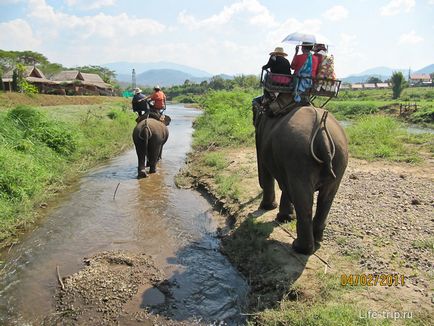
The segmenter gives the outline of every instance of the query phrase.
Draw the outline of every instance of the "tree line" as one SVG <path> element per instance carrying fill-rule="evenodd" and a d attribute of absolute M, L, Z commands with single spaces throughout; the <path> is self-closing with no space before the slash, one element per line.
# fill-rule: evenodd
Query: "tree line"
<path fill-rule="evenodd" d="M 115 88 L 118 88 L 115 72 L 107 68 L 95 65 L 80 66 L 71 68 L 63 66 L 62 64 L 50 62 L 43 54 L 32 51 L 6 51 L 0 49 L 0 78 L 6 73 L 14 69 L 18 73 L 22 70 L 22 66 L 35 66 L 42 71 L 47 78 L 50 78 L 60 72 L 66 70 L 78 70 L 84 73 L 92 73 L 97 74 L 102 78 L 105 83 L 110 84 Z M 3 83 L 0 83 L 0 87 L 2 87 Z"/>

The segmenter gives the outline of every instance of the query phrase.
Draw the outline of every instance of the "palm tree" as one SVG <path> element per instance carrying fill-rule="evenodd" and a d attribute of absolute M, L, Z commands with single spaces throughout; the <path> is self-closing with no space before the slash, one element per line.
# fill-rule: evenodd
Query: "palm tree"
<path fill-rule="evenodd" d="M 401 73 L 403 72 L 393 72 L 392 76 L 391 77 L 392 89 L 393 93 L 392 98 L 395 99 L 399 98 L 403 89 L 406 87 L 406 82 L 403 74 Z"/>

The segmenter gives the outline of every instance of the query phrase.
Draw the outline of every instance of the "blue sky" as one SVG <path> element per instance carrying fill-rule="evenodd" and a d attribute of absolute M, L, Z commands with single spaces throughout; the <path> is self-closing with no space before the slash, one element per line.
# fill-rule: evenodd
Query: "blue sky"
<path fill-rule="evenodd" d="M 297 31 L 312 33 L 328 41 L 331 45 L 330 50 L 335 56 L 335 63 L 338 76 L 345 76 L 378 66 L 419 69 L 434 62 L 434 0 L 364 0 L 342 1 L 315 0 L 310 1 L 268 0 L 163 0 L 156 1 L 116 0 L 0 0 L 0 50 L 32 50 L 45 54 L 51 62 L 57 62 L 69 67 L 91 64 L 102 64 L 117 61 L 144 62 L 168 61 L 191 66 L 214 73 L 243 74 L 259 74 L 260 68 L 268 59 L 268 53 L 278 46 L 283 46 L 291 58 L 295 45 L 279 43 L 287 34 Z"/>

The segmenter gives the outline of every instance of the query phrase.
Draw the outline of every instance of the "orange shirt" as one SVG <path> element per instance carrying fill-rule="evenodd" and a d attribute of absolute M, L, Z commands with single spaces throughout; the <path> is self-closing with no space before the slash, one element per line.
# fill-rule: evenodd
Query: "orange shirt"
<path fill-rule="evenodd" d="M 151 95 L 150 99 L 154 101 L 154 108 L 157 109 L 163 109 L 165 104 L 166 97 L 164 93 L 160 90 L 155 92 Z"/>

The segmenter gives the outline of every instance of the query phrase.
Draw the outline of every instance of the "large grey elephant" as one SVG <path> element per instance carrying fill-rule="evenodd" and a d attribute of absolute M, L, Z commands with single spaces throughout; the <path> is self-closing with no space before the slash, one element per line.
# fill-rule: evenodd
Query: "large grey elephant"
<path fill-rule="evenodd" d="M 161 121 L 151 118 L 147 118 L 139 121 L 133 131 L 132 135 L 136 150 L 138 161 L 138 178 L 148 177 L 144 167 L 149 166 L 149 173 L 155 173 L 157 161 L 162 157 L 162 149 L 168 138 L 169 134 L 167 126 Z"/>
<path fill-rule="evenodd" d="M 276 179 L 282 192 L 279 209 L 276 220 L 281 222 L 292 220 L 295 208 L 297 223 L 297 238 L 293 243 L 293 247 L 297 252 L 309 255 L 313 253 L 319 246 L 322 240 L 328 214 L 346 168 L 348 160 L 348 147 L 345 132 L 333 116 L 326 111 L 312 106 L 304 106 L 295 108 L 285 115 L 278 117 L 270 117 L 261 107 L 253 105 L 253 116 L 255 129 L 259 183 L 264 192 L 260 208 L 268 210 L 276 208 L 274 181 Z M 313 195 L 315 191 L 319 191 L 315 215 L 312 220 Z"/>

